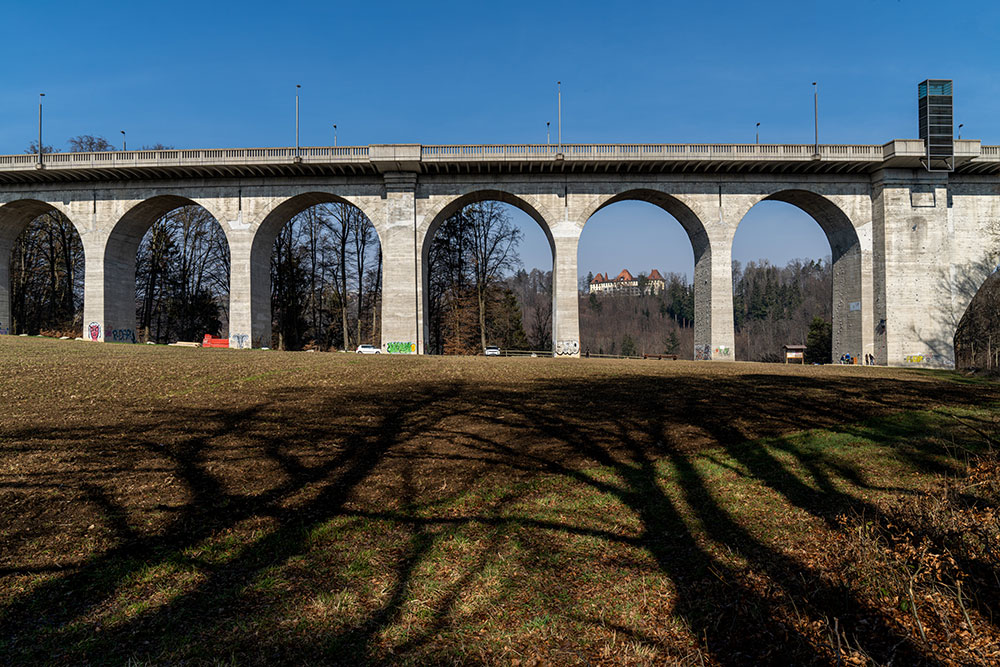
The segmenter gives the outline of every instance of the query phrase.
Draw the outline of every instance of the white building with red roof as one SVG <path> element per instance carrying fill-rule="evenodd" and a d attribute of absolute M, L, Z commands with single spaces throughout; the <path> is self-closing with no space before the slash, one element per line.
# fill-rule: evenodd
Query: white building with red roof
<path fill-rule="evenodd" d="M 640 295 L 640 282 L 643 282 L 642 293 L 648 295 L 660 294 L 665 288 L 665 280 L 657 269 L 652 269 L 648 275 L 641 274 L 635 278 L 627 269 L 623 269 L 615 278 L 610 278 L 610 274 L 603 274 L 599 273 L 591 280 L 588 293 L 601 295 L 608 294 L 622 294 L 636 296 Z"/>

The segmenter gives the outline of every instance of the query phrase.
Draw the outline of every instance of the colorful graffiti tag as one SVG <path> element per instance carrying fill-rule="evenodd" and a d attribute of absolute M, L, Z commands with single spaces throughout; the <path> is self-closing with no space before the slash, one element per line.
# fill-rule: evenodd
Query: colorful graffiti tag
<path fill-rule="evenodd" d="M 712 349 L 711 345 L 705 344 L 695 345 L 694 359 L 697 361 L 708 361 L 712 360 Z"/>
<path fill-rule="evenodd" d="M 136 343 L 136 335 L 134 329 L 115 329 L 111 331 L 111 337 L 113 342 L 125 342 Z"/>
<path fill-rule="evenodd" d="M 730 347 L 725 346 L 721 346 L 714 349 L 714 354 L 723 357 L 727 357 L 731 356 L 732 352 Z"/>
<path fill-rule="evenodd" d="M 390 354 L 414 354 L 416 351 L 416 345 L 410 342 L 390 342 L 386 344 L 386 352 Z"/>
<path fill-rule="evenodd" d="M 0 335 L 8 335 L 10 330 L 1 323 L 0 324 Z"/>
<path fill-rule="evenodd" d="M 96 342 L 100 340 L 101 336 L 101 324 L 97 322 L 91 322 L 88 326 L 88 333 L 91 341 Z"/>
<path fill-rule="evenodd" d="M 230 337 L 230 349 L 249 349 L 249 336 L 246 334 L 232 334 Z"/>
<path fill-rule="evenodd" d="M 575 355 L 579 353 L 579 341 L 575 340 L 562 340 L 556 342 L 555 351 L 557 356 L 564 356 Z"/>
<path fill-rule="evenodd" d="M 904 362 L 907 363 L 922 364 L 920 363 L 929 364 L 939 362 L 940 358 L 940 355 L 924 354 L 917 354 L 913 355 L 908 355 L 904 357 Z"/>

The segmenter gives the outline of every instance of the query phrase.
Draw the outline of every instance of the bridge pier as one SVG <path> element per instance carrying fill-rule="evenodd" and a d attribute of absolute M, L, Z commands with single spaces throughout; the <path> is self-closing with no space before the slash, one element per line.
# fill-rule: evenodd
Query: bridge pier
<path fill-rule="evenodd" d="M 732 237 L 728 230 L 720 229 L 708 235 L 692 237 L 695 254 L 694 283 L 695 322 L 694 335 L 694 360 L 734 361 L 735 357 L 731 246 Z"/>
<path fill-rule="evenodd" d="M 410 172 L 385 172 L 385 197 L 381 223 L 375 222 L 380 232 L 383 260 L 383 285 L 381 315 L 381 349 L 383 353 L 424 353 L 426 344 L 423 319 L 423 278 L 420 274 L 421 239 L 417 239 L 416 190 L 417 174 Z"/>
<path fill-rule="evenodd" d="M 578 248 L 581 229 L 574 225 L 566 224 L 552 228 L 554 250 L 552 284 L 553 295 L 552 312 L 552 330 L 554 353 L 557 357 L 579 357 L 581 353 L 580 344 L 578 276 Z"/>

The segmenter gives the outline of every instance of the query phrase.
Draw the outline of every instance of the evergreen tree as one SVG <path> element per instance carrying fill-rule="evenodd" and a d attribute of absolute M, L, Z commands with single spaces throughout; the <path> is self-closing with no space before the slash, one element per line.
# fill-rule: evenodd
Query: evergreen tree
<path fill-rule="evenodd" d="M 807 348 L 805 354 L 805 363 L 830 363 L 832 359 L 832 325 L 821 317 L 813 317 L 807 336 Z"/>

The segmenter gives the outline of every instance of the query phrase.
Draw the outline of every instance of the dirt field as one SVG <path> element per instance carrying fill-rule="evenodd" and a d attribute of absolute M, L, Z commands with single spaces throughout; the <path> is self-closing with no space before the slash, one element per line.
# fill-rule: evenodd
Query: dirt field
<path fill-rule="evenodd" d="M 1000 660 L 996 455 L 1000 386 L 951 374 L 889 369 L 643 361 L 397 357 L 105 345 L 4 336 L 0 345 L 0 663 L 167 663 L 760 664 L 987 664 Z"/>

